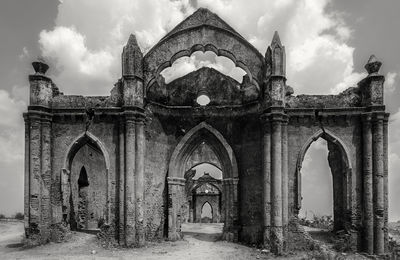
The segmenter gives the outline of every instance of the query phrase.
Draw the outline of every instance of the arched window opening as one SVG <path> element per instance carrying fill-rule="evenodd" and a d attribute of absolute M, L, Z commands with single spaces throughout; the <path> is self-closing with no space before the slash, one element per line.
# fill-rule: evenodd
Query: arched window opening
<path fill-rule="evenodd" d="M 198 180 L 200 177 L 209 175 L 215 179 L 222 180 L 222 171 L 217 167 L 213 164 L 207 163 L 202 163 L 190 169 L 191 171 L 195 171 L 195 174 L 193 178 L 194 180 Z"/>
<path fill-rule="evenodd" d="M 78 182 L 78 184 L 79 188 L 83 188 L 84 187 L 89 186 L 89 183 L 86 170 L 84 166 L 82 166 L 79 177 Z"/>
<path fill-rule="evenodd" d="M 226 57 L 222 56 L 217 56 L 214 52 L 210 51 L 203 52 L 201 51 L 196 51 L 189 57 L 182 57 L 176 60 L 172 65 L 172 66 L 165 69 L 160 73 L 165 79 L 165 83 L 169 83 L 176 79 L 184 76 L 191 72 L 195 71 L 201 68 L 206 67 L 212 68 L 220 72 L 225 75 L 229 76 L 234 79 L 239 83 L 242 83 L 243 77 L 246 73 L 244 70 L 236 66 L 233 61 Z"/>

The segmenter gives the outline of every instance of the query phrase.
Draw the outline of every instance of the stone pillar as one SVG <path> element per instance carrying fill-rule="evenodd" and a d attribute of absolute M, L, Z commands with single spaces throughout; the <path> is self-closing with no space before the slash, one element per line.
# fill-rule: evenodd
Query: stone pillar
<path fill-rule="evenodd" d="M 366 114 L 363 119 L 363 176 L 364 198 L 363 197 L 364 205 L 364 239 L 365 251 L 370 254 L 373 254 L 374 250 L 374 218 L 373 187 L 373 177 L 372 170 L 373 172 L 372 153 L 372 141 L 371 118 L 371 114 Z"/>
<path fill-rule="evenodd" d="M 30 121 L 30 167 L 29 180 L 30 184 L 29 191 L 29 236 L 31 235 L 40 234 L 41 219 L 40 204 L 40 199 L 41 183 L 40 179 L 41 171 L 41 129 L 40 118 L 30 116 Z"/>
<path fill-rule="evenodd" d="M 145 144 L 144 119 L 136 121 L 136 177 L 135 183 L 136 185 L 135 189 L 136 193 L 136 234 L 137 246 L 144 246 L 145 241 L 144 220 L 144 172 L 145 150 Z"/>
<path fill-rule="evenodd" d="M 263 223 L 264 227 L 263 236 L 263 244 L 265 248 L 270 248 L 270 238 L 271 216 L 271 157 L 271 126 L 268 119 L 261 119 L 266 121 L 263 124 L 263 184 L 263 218 L 264 222 Z"/>
<path fill-rule="evenodd" d="M 126 226 L 125 219 L 125 175 L 125 122 L 121 119 L 120 123 L 119 124 L 119 240 L 120 244 L 125 244 L 125 224 Z"/>
<path fill-rule="evenodd" d="M 143 106 L 144 102 L 143 73 L 143 55 L 134 35 L 131 35 L 126 45 L 123 49 L 121 60 L 122 60 L 122 81 L 123 87 L 122 91 L 124 112 L 126 120 L 125 131 L 126 131 L 125 140 L 125 208 L 125 221 L 126 225 L 125 234 L 126 246 L 143 246 L 145 242 L 144 223 L 144 173 L 145 151 L 145 145 L 144 122 L 145 118 Z"/>
<path fill-rule="evenodd" d="M 30 210 L 29 212 L 30 206 L 29 200 L 30 194 L 30 122 L 28 117 L 27 114 L 24 114 L 25 128 L 25 151 L 24 172 L 24 228 L 27 235 L 29 232 L 29 222 Z"/>
<path fill-rule="evenodd" d="M 282 137 L 282 128 L 281 121 L 273 117 L 271 121 L 272 125 L 271 146 L 271 213 L 271 240 L 272 248 L 273 252 L 277 254 L 281 254 L 283 249 L 283 241 L 282 218 Z"/>
<path fill-rule="evenodd" d="M 288 225 L 288 192 L 289 194 L 288 187 L 288 136 L 287 127 L 288 121 L 286 117 L 282 122 L 282 219 L 283 231 L 284 237 L 285 237 L 287 225 Z"/>
<path fill-rule="evenodd" d="M 385 252 L 388 252 L 389 237 L 388 236 L 388 207 L 389 209 L 388 200 L 388 122 L 389 114 L 385 114 L 385 117 L 383 122 L 383 126 L 384 158 L 384 211 L 385 209 L 384 216 L 384 235 L 385 249 L 384 247 Z"/>
<path fill-rule="evenodd" d="M 185 187 L 186 179 L 182 178 L 169 177 L 167 178 L 168 186 L 168 240 L 175 241 L 181 239 L 181 229 L 180 210 L 183 200 L 186 199 L 185 193 L 184 191 Z"/>
<path fill-rule="evenodd" d="M 50 201 L 51 179 L 51 116 L 42 116 L 41 129 L 41 197 L 40 195 L 41 203 L 41 213 L 42 233 L 45 238 L 50 238 L 50 232 L 49 227 L 51 223 L 51 212 L 52 210 Z"/>
<path fill-rule="evenodd" d="M 373 129 L 373 155 L 374 187 L 375 198 L 374 213 L 375 214 L 374 221 L 375 231 L 374 242 L 374 246 L 375 254 L 379 255 L 384 253 L 384 226 L 385 222 L 384 211 L 385 213 L 384 204 L 384 151 L 383 128 L 383 114 L 375 114 L 377 118 L 374 118 Z"/>
<path fill-rule="evenodd" d="M 25 166 L 25 206 L 24 210 L 27 215 L 25 218 L 25 230 L 27 238 L 33 239 L 38 243 L 45 243 L 50 240 L 51 210 L 50 196 L 51 180 L 51 123 L 52 115 L 50 111 L 53 94 L 53 89 L 56 89 L 51 79 L 45 76 L 48 66 L 44 61 L 40 60 L 32 63 L 35 70 L 35 74 L 29 76 L 30 88 L 30 101 L 27 114 L 25 113 Z"/>
<path fill-rule="evenodd" d="M 135 245 L 136 236 L 135 221 L 136 223 L 135 202 L 136 202 L 135 197 L 135 171 L 136 164 L 135 155 L 136 129 L 134 119 L 131 115 L 127 115 L 125 128 L 126 130 L 125 143 L 126 141 L 125 154 L 126 171 L 125 184 L 125 242 L 126 246 L 131 247 Z"/>

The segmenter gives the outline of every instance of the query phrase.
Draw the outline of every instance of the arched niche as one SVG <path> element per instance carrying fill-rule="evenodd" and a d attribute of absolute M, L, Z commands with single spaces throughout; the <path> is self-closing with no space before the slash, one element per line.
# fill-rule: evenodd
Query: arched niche
<path fill-rule="evenodd" d="M 345 225 L 351 221 L 350 217 L 352 210 L 352 201 L 353 187 L 352 182 L 354 179 L 351 160 L 349 149 L 344 142 L 330 131 L 325 129 L 324 130 L 320 129 L 309 138 L 302 147 L 298 155 L 296 165 L 296 193 L 295 200 L 296 210 L 295 214 L 298 214 L 301 207 L 302 194 L 301 185 L 301 171 L 302 165 L 306 152 L 313 142 L 321 138 L 327 141 L 329 153 L 335 152 L 339 156 L 340 164 L 332 165 L 329 161 L 334 184 L 335 186 L 335 179 L 341 181 L 341 191 L 333 189 L 334 197 L 334 220 L 335 222 L 334 229 L 343 229 Z M 335 212 L 337 208 L 341 208 L 340 213 Z M 338 167 L 339 172 L 333 172 L 337 169 L 333 167 Z M 338 205 L 335 200 L 339 198 Z M 328 155 L 328 162 L 330 159 Z"/>
<path fill-rule="evenodd" d="M 71 184 L 71 169 L 73 160 L 75 156 L 81 148 L 87 144 L 90 144 L 98 149 L 101 153 L 104 158 L 105 167 L 106 185 L 106 217 L 105 222 L 109 224 L 110 218 L 110 197 L 111 183 L 109 178 L 110 160 L 109 154 L 105 146 L 98 138 L 88 131 L 76 137 L 73 142 L 69 145 L 64 158 L 64 164 L 63 168 L 61 172 L 61 187 L 63 203 L 62 207 L 63 221 L 67 223 L 69 222 L 71 209 L 70 206 Z"/>
<path fill-rule="evenodd" d="M 196 21 L 196 26 L 184 26 L 178 30 L 173 31 L 158 42 L 144 57 L 144 74 L 146 90 L 155 80 L 157 76 L 166 68 L 171 66 L 178 58 L 192 55 L 195 51 L 203 51 L 201 52 L 212 51 L 217 55 L 226 57 L 233 61 L 234 64 L 245 71 L 249 77 L 251 82 L 258 87 L 262 82 L 263 74 L 262 72 L 265 64 L 264 57 L 259 53 L 257 49 L 231 28 L 211 24 L 206 21 L 202 22 Z M 183 23 L 187 22 L 186 19 Z M 214 19 L 220 19 L 219 17 Z"/>
<path fill-rule="evenodd" d="M 223 238 L 230 241 L 238 241 L 238 214 L 237 199 L 238 172 L 236 159 L 232 149 L 222 135 L 216 129 L 204 122 L 203 122 L 190 130 L 180 141 L 175 148 L 171 157 L 168 170 L 168 203 L 168 239 L 173 240 L 181 239 L 181 220 L 180 220 L 182 209 L 186 202 L 185 189 L 186 179 L 184 178 L 186 161 L 194 150 L 204 141 L 208 143 L 217 156 L 221 164 L 223 178 L 222 183 L 222 193 L 224 204 L 224 229 Z"/>

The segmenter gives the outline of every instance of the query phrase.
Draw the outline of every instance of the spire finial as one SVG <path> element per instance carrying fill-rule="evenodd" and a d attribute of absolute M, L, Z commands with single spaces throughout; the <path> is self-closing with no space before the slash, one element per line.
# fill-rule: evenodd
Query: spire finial
<path fill-rule="evenodd" d="M 381 62 L 377 59 L 375 55 L 371 55 L 366 65 L 365 66 L 366 71 L 367 69 L 368 74 L 377 74 L 379 71 L 382 64 L 382 62 Z"/>
<path fill-rule="evenodd" d="M 282 47 L 281 41 L 277 30 L 276 32 L 275 30 L 274 34 L 271 44 L 271 46 L 278 46 Z"/>
<path fill-rule="evenodd" d="M 138 46 L 138 43 L 135 35 L 134 34 L 130 34 L 127 44 L 127 46 Z"/>

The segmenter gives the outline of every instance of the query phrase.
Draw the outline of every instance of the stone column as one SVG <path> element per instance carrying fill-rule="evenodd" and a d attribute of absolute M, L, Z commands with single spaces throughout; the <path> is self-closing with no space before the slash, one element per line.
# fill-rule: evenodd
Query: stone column
<path fill-rule="evenodd" d="M 288 121 L 286 117 L 282 122 L 282 220 L 283 230 L 284 236 L 286 233 L 286 228 L 288 224 L 288 138 L 287 127 Z"/>
<path fill-rule="evenodd" d="M 364 201 L 364 235 L 365 249 L 368 254 L 373 254 L 374 250 L 374 215 L 373 208 L 374 210 L 373 199 L 373 183 L 372 166 L 373 168 L 372 159 L 372 142 L 371 119 L 371 114 L 366 114 L 363 119 L 363 171 Z"/>
<path fill-rule="evenodd" d="M 29 180 L 30 184 L 29 191 L 29 235 L 34 234 L 40 234 L 40 222 L 41 218 L 40 205 L 40 198 L 41 184 L 40 180 L 41 168 L 41 127 L 40 118 L 31 115 L 30 118 L 30 167 Z"/>
<path fill-rule="evenodd" d="M 137 120 L 136 123 L 136 178 L 135 182 L 136 202 L 136 230 L 137 246 L 141 247 L 145 243 L 144 220 L 144 172 L 145 150 L 145 144 L 144 119 L 142 120 Z"/>
<path fill-rule="evenodd" d="M 125 224 L 125 242 L 126 246 L 130 247 L 135 245 L 136 236 L 135 221 L 135 215 L 136 217 L 135 208 L 135 194 L 135 172 L 136 162 L 135 157 L 136 129 L 134 119 L 131 115 L 126 115 L 126 133 L 125 140 L 126 144 L 125 153 L 126 170 L 125 185 Z"/>
<path fill-rule="evenodd" d="M 24 114 L 25 128 L 25 159 L 24 164 L 25 162 L 24 169 L 24 225 L 25 231 L 28 235 L 29 231 L 29 222 L 30 210 L 29 212 L 30 205 L 29 201 L 30 195 L 30 122 L 28 117 L 27 114 Z"/>
<path fill-rule="evenodd" d="M 182 205 L 182 195 L 185 199 L 185 194 L 184 190 L 186 181 L 187 180 L 183 178 L 167 177 L 168 187 L 168 239 L 171 241 L 175 241 L 181 238 L 181 227 L 180 216 L 178 216 L 180 213 L 180 208 Z"/>
<path fill-rule="evenodd" d="M 383 132 L 384 160 L 384 211 L 385 209 L 384 216 L 384 236 L 385 247 L 384 249 L 386 253 L 388 250 L 388 244 L 389 240 L 388 233 L 388 207 L 389 209 L 388 200 L 388 120 L 389 114 L 386 114 L 383 123 Z"/>
<path fill-rule="evenodd" d="M 281 122 L 280 118 L 274 118 L 274 114 L 272 120 L 271 151 L 271 208 L 272 206 L 271 215 L 271 238 L 272 248 L 273 252 L 277 254 L 281 254 L 283 249 L 283 243 L 282 220 L 282 137 L 282 129 Z"/>
<path fill-rule="evenodd" d="M 263 218 L 264 224 L 263 244 L 265 248 L 270 248 L 270 238 L 271 216 L 271 175 L 271 152 L 270 154 L 271 148 L 271 126 L 267 118 L 264 118 L 265 122 L 263 124 L 263 184 Z"/>
<path fill-rule="evenodd" d="M 51 210 L 52 210 L 50 201 L 51 177 L 51 116 L 43 116 L 41 124 L 41 198 L 41 222 L 43 226 L 42 229 L 42 233 L 45 239 L 49 238 L 50 234 L 49 227 L 51 223 Z"/>
<path fill-rule="evenodd" d="M 384 221 L 385 223 L 384 214 L 384 151 L 383 128 L 383 114 L 375 114 L 376 118 L 374 119 L 373 136 L 373 159 L 374 181 L 375 203 L 374 211 L 375 215 L 374 222 L 375 229 L 374 244 L 375 254 L 379 255 L 384 253 Z"/>
<path fill-rule="evenodd" d="M 122 119 L 119 124 L 119 238 L 120 244 L 125 244 L 125 224 L 126 226 L 125 219 L 125 159 L 125 123 Z"/>

